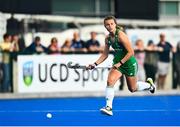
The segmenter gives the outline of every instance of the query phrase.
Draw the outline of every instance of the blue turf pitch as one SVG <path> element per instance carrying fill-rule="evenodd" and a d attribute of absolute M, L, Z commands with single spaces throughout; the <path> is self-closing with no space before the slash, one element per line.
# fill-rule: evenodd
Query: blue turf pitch
<path fill-rule="evenodd" d="M 114 126 L 112 125 L 122 126 L 126 125 L 127 126 L 152 126 L 156 125 L 167 126 L 180 126 L 180 96 L 133 96 L 129 97 L 116 97 L 114 100 L 114 106 L 113 108 L 114 112 L 114 116 L 107 116 L 100 113 L 99 110 L 105 103 L 105 99 L 101 97 L 76 98 L 59 98 L 37 99 L 14 99 L 0 100 L 0 126 L 7 125 L 11 126 L 14 125 L 18 126 L 23 125 L 34 126 L 32 125 L 47 126 L 53 125 L 60 126 L 72 126 L 70 125 L 77 126 Z M 50 113 L 52 114 L 52 118 L 48 118 L 45 114 Z"/>

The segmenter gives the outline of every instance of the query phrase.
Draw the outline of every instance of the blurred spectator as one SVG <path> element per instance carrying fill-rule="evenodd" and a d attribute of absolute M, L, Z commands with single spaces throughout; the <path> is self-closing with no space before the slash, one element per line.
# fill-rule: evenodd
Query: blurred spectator
<path fill-rule="evenodd" d="M 11 42 L 12 38 L 11 35 L 7 34 L 4 34 L 3 37 L 3 41 L 4 42 L 0 43 L 0 47 L 2 51 L 7 51 L 8 52 L 13 51 L 12 45 Z"/>
<path fill-rule="evenodd" d="M 159 53 L 158 69 L 158 79 L 157 81 L 158 89 L 164 89 L 165 82 L 167 74 L 168 74 L 170 59 L 170 51 L 174 49 L 173 48 L 171 44 L 165 40 L 165 34 L 161 33 L 160 36 L 160 41 L 157 46 L 163 49 Z"/>
<path fill-rule="evenodd" d="M 20 36 L 16 34 L 12 36 L 12 43 L 11 41 L 12 44 L 13 54 L 11 54 L 11 55 L 13 59 L 13 60 L 17 60 L 17 58 L 18 54 L 24 51 L 25 49 L 25 43 L 26 42 L 22 41 L 23 40 L 18 37 Z"/>
<path fill-rule="evenodd" d="M 119 81 L 120 81 L 119 90 L 123 90 L 124 88 L 125 83 L 124 79 L 124 75 L 122 75 L 122 76 Z"/>
<path fill-rule="evenodd" d="M 13 35 L 12 38 L 12 43 L 13 51 L 15 52 L 19 52 L 20 48 L 19 50 L 19 39 L 18 35 Z"/>
<path fill-rule="evenodd" d="M 145 81 L 145 77 L 144 62 L 145 57 L 144 46 L 144 42 L 140 39 L 139 38 L 136 42 L 135 49 L 134 47 L 135 52 L 135 56 L 137 60 L 138 64 L 138 69 L 137 76 L 138 80 L 143 81 Z"/>
<path fill-rule="evenodd" d="M 174 69 L 173 73 L 175 74 L 173 74 L 175 79 L 175 83 L 173 83 L 173 89 L 175 89 L 179 86 L 180 88 L 180 40 L 177 45 L 176 52 L 175 54 L 174 52 L 174 59 L 173 57 L 174 61 L 173 64 L 174 62 L 174 66 L 172 67 L 174 67 L 173 71 Z"/>
<path fill-rule="evenodd" d="M 3 92 L 10 92 L 12 89 L 10 69 L 10 52 L 14 50 L 13 49 L 11 42 L 11 36 L 8 34 L 4 34 L 3 38 L 4 40 L 4 41 L 0 43 L 0 48 L 2 52 L 3 50 L 2 55 L 2 64 L 3 74 L 3 78 L 1 90 Z"/>
<path fill-rule="evenodd" d="M 157 50 L 156 46 L 152 40 L 150 40 L 149 39 L 148 44 L 146 48 L 145 56 L 146 56 L 144 61 L 144 65 L 146 76 L 146 78 L 151 77 L 155 83 L 156 74 L 157 70 L 157 65 L 158 57 Z"/>
<path fill-rule="evenodd" d="M 21 35 L 13 35 L 18 37 L 18 42 L 19 52 L 23 52 L 24 51 L 26 47 L 25 42 L 23 35 L 19 36 Z"/>
<path fill-rule="evenodd" d="M 32 42 L 32 44 L 26 48 L 25 52 L 28 53 L 32 54 L 35 53 L 39 53 L 37 54 L 44 53 L 48 53 L 48 49 L 41 44 L 41 40 L 39 36 L 35 37 L 34 42 Z"/>
<path fill-rule="evenodd" d="M 87 51 L 86 46 L 84 41 L 80 39 L 79 34 L 78 32 L 74 32 L 72 41 L 72 45 L 71 46 L 72 50 L 77 51 L 86 52 Z"/>
<path fill-rule="evenodd" d="M 56 37 L 53 37 L 51 40 L 51 42 L 49 46 L 48 45 L 49 54 L 55 54 L 59 53 L 58 41 Z"/>
<path fill-rule="evenodd" d="M 98 40 L 96 38 L 97 34 L 98 33 L 94 32 L 89 33 L 91 34 L 91 39 L 87 41 L 86 45 L 89 52 L 101 51 L 100 50 L 100 44 Z"/>
<path fill-rule="evenodd" d="M 66 39 L 64 43 L 61 48 L 61 52 L 65 53 L 70 52 L 71 52 L 71 46 L 72 44 L 70 39 Z"/>
<path fill-rule="evenodd" d="M 14 59 L 12 60 L 17 60 L 17 53 L 20 51 L 19 46 L 19 39 L 18 35 L 13 35 L 12 38 L 12 43 L 11 41 L 12 44 L 13 54 L 10 55 L 13 57 L 10 57 Z"/>

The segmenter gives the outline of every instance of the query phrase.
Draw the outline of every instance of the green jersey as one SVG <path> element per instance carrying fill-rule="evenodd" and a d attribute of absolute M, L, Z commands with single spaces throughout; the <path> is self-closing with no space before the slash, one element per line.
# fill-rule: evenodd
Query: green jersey
<path fill-rule="evenodd" d="M 119 42 L 118 36 L 120 29 L 116 29 L 114 41 L 114 43 L 111 39 L 111 37 L 108 37 L 108 43 L 107 41 L 108 46 L 110 46 L 114 49 L 115 53 L 114 54 L 113 65 L 119 62 L 124 58 L 128 51 L 126 49 L 123 45 L 123 44 Z M 137 73 L 138 65 L 136 60 L 134 56 L 131 56 L 130 59 L 129 59 L 122 65 L 117 69 L 121 72 L 121 73 L 126 75 L 129 76 L 135 76 Z"/>

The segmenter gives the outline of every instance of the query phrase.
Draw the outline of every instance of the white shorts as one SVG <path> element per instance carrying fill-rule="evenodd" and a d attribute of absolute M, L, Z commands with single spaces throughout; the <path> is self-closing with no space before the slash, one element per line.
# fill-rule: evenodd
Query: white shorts
<path fill-rule="evenodd" d="M 167 75 L 168 73 L 169 67 L 169 63 L 163 62 L 158 62 L 158 74 L 161 75 Z"/>

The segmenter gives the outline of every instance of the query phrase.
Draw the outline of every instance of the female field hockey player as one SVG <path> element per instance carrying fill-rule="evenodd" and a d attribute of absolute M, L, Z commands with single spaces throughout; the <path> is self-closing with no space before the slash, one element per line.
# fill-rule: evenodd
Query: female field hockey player
<path fill-rule="evenodd" d="M 114 95 L 114 86 L 116 82 L 122 75 L 123 74 L 125 75 L 129 91 L 132 92 L 147 90 L 153 93 L 155 92 L 156 88 L 154 84 L 152 79 L 150 78 L 147 79 L 147 82 L 137 81 L 136 73 L 137 75 L 138 66 L 137 62 L 134 56 L 134 51 L 130 41 L 129 40 L 127 36 L 121 29 L 117 24 L 115 17 L 111 16 L 107 16 L 104 20 L 104 25 L 107 30 L 109 34 L 105 39 L 105 46 L 104 50 L 102 54 L 96 62 L 87 66 L 87 69 L 91 70 L 92 69 L 93 69 L 100 64 L 108 57 L 110 46 L 114 49 L 115 53 L 113 61 L 113 66 L 110 71 L 108 75 L 106 91 L 106 106 L 100 109 L 101 112 L 108 115 L 112 116 L 113 114 L 112 110 L 112 106 Z"/>

